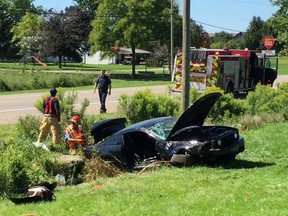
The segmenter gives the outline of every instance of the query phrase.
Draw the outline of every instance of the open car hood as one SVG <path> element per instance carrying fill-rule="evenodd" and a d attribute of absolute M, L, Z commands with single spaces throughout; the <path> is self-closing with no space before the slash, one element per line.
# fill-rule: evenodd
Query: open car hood
<path fill-rule="evenodd" d="M 90 130 L 91 135 L 95 138 L 94 139 L 95 143 L 96 143 L 104 139 L 109 136 L 110 136 L 126 127 L 126 118 L 107 118 L 109 119 L 104 119 L 96 122 L 94 123 L 93 124 Z"/>
<path fill-rule="evenodd" d="M 186 127 L 195 125 L 196 126 L 202 126 L 209 112 L 218 99 L 221 97 L 222 93 L 218 92 L 212 92 L 214 93 L 207 94 L 200 98 L 191 105 L 179 118 L 176 123 L 173 127 L 170 133 L 167 138 L 167 140 L 169 140 L 173 134 L 181 129 Z"/>

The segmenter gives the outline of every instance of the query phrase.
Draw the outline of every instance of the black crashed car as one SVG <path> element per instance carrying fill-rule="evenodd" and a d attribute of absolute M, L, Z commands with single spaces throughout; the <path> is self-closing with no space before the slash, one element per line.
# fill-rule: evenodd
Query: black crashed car
<path fill-rule="evenodd" d="M 95 152 L 104 159 L 112 162 L 119 167 L 126 169 L 135 169 L 148 162 L 161 160 L 165 161 L 169 161 L 174 164 L 181 165 L 193 164 L 201 162 L 210 162 L 214 163 L 219 162 L 226 162 L 235 159 L 236 155 L 244 150 L 245 146 L 243 137 L 239 135 L 238 129 L 226 126 L 204 126 L 204 121 L 212 107 L 222 94 L 218 92 L 214 92 L 206 95 L 199 99 L 194 103 L 177 119 L 172 116 L 155 118 L 140 122 L 126 127 L 126 118 L 111 118 L 98 121 L 93 124 L 90 131 L 94 138 L 95 144 L 88 146 L 85 151 L 85 156 L 90 159 Z"/>

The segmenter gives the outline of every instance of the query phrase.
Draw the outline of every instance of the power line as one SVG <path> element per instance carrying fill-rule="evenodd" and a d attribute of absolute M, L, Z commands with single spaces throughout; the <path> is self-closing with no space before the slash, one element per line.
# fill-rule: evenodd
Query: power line
<path fill-rule="evenodd" d="M 194 20 L 195 22 L 200 24 L 212 27 L 224 30 L 227 30 L 237 32 L 245 32 L 243 31 L 232 29 L 222 27 L 213 25 L 198 21 Z"/>

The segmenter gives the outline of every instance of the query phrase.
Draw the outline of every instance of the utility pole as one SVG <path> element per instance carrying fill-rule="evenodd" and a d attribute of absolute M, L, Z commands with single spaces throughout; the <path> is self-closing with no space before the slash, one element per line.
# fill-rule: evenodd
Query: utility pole
<path fill-rule="evenodd" d="M 171 29 L 170 36 L 170 45 L 171 49 L 170 54 L 170 73 L 172 77 L 173 73 L 173 60 L 174 62 L 173 54 L 174 48 L 173 33 L 173 0 L 171 0 L 171 11 L 170 24 L 171 28 L 170 31 Z"/>
<path fill-rule="evenodd" d="M 181 105 L 181 109 L 182 113 L 188 108 L 189 104 L 190 81 L 190 0 L 183 0 L 183 27 L 182 31 L 183 35 L 182 40 L 182 92 Z"/>

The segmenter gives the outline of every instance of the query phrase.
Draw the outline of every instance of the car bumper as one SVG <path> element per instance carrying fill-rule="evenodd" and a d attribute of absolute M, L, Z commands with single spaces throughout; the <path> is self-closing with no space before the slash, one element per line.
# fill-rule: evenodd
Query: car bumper
<path fill-rule="evenodd" d="M 209 150 L 209 154 L 214 157 L 218 157 L 223 155 L 232 154 L 237 155 L 239 153 L 244 151 L 245 149 L 245 145 L 244 138 L 242 137 L 240 137 L 237 142 L 230 146 L 228 146 L 224 148 L 211 149 Z"/>

